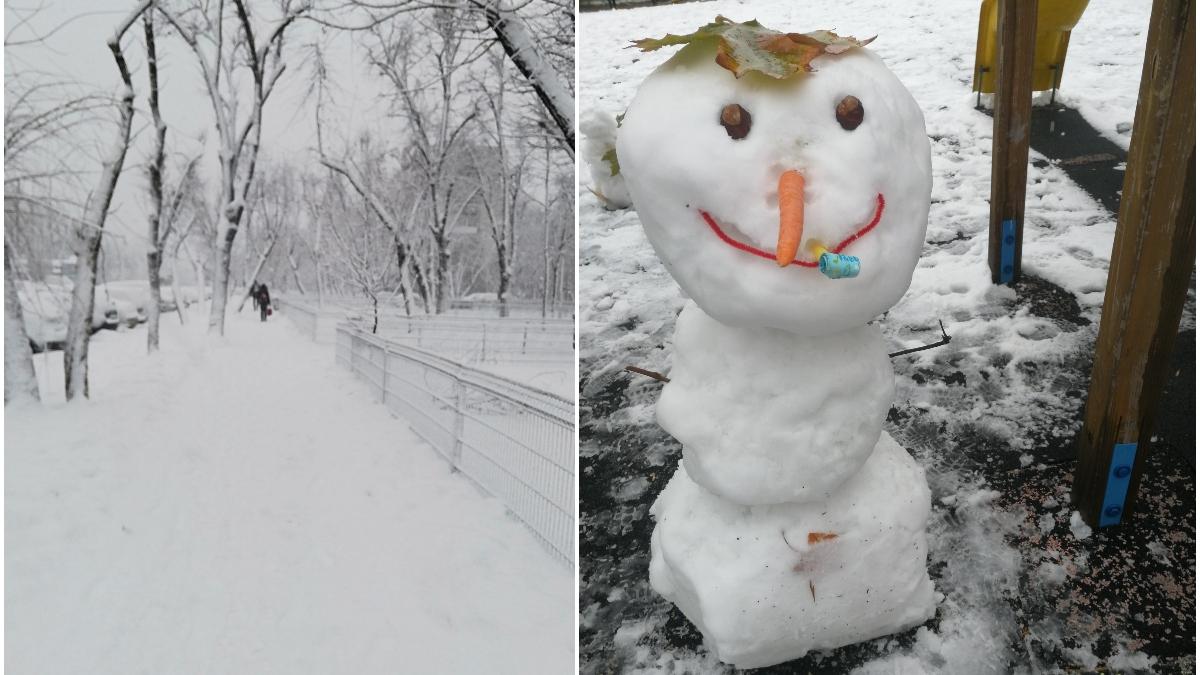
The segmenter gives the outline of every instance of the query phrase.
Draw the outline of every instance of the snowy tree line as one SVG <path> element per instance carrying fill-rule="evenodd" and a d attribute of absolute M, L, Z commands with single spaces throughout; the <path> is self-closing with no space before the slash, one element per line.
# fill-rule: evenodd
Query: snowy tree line
<path fill-rule="evenodd" d="M 22 77 L 6 76 L 5 282 L 43 279 L 54 261 L 75 256 L 64 358 L 67 399 L 87 395 L 87 350 L 97 278 L 130 275 L 149 280 L 148 351 L 158 349 L 162 288 L 185 281 L 210 288 L 209 333 L 222 335 L 228 302 L 239 309 L 252 282 L 325 300 L 332 296 L 394 301 L 402 312 L 441 312 L 463 294 L 486 292 L 503 308 L 512 297 L 551 303 L 573 300 L 573 6 L 559 0 L 507 4 L 499 0 L 465 0 L 453 3 L 278 0 L 270 5 L 239 0 L 145 0 L 135 3 L 107 40 L 119 81 L 116 97 L 26 68 Z M 340 85 L 330 76 L 322 38 L 334 33 L 352 36 L 367 57 L 354 66 L 381 82 L 389 124 L 347 135 L 331 103 Z M 281 78 L 305 77 L 318 142 L 307 152 L 283 152 L 263 145 L 263 112 Z M 184 46 L 189 62 L 173 60 L 168 67 L 199 72 L 212 123 L 200 139 L 179 135 L 158 105 L 173 94 L 156 52 L 166 40 Z M 38 396 L 18 301 L 6 293 L 6 400 Z M 105 227 L 117 181 L 136 181 L 147 205 L 142 237 L 120 235 Z M 18 40 L 21 21 L 6 34 L 6 54 L 40 48 L 40 39 Z M 64 153 L 62 148 L 83 147 L 81 134 L 104 138 L 99 151 Z M 318 38 L 290 39 L 305 22 L 320 27 Z M 142 57 L 141 68 L 130 69 L 127 52 Z"/>

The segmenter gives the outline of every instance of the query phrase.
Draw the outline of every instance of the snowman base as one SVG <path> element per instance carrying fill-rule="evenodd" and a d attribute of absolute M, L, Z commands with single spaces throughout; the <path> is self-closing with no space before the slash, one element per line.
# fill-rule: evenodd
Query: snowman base
<path fill-rule="evenodd" d="M 651 587 L 676 605 L 701 632 L 707 647 L 721 660 L 741 668 L 765 667 L 801 657 L 811 650 L 835 648 L 905 630 L 929 620 L 935 613 L 934 587 L 926 572 L 926 522 L 930 509 L 930 493 L 923 470 L 887 433 L 882 434 L 866 464 L 824 501 L 746 507 L 722 499 L 693 482 L 682 464 L 650 510 L 656 521 L 651 543 Z"/>

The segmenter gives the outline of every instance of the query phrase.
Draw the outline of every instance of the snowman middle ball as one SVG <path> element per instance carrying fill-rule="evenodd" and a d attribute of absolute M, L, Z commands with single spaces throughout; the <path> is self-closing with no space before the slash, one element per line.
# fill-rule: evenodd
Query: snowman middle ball
<path fill-rule="evenodd" d="M 907 289 L 924 241 L 931 190 L 930 148 L 921 111 L 909 92 L 876 55 L 863 48 L 815 57 L 811 71 L 777 79 L 752 70 L 739 77 L 717 64 L 717 48 L 711 40 L 687 45 L 643 81 L 618 130 L 617 157 L 648 239 L 672 276 L 704 311 L 728 326 L 777 328 L 805 336 L 828 335 L 863 325 L 895 304 Z M 803 175 L 803 240 L 793 262 L 781 266 L 775 259 L 780 236 L 779 177 L 788 170 Z M 811 240 L 860 259 L 862 271 L 854 278 L 830 279 L 815 268 L 815 257 L 805 246 Z"/>
<path fill-rule="evenodd" d="M 683 465 L 693 480 L 710 492 L 739 505 L 764 505 L 825 500 L 864 464 L 875 449 L 894 394 L 894 375 L 882 335 L 874 325 L 861 325 L 834 336 L 801 337 L 781 330 L 733 328 L 717 322 L 689 301 L 677 319 L 671 376 L 655 409 L 660 425 L 683 445 Z"/>

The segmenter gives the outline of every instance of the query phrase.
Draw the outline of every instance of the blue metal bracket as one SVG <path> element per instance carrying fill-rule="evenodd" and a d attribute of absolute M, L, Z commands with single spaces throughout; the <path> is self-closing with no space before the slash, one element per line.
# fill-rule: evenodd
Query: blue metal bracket
<path fill-rule="evenodd" d="M 1123 513 L 1133 470 L 1137 447 L 1136 443 L 1115 444 L 1099 520 L 1099 527 L 1105 527 L 1119 524 Z"/>
<path fill-rule="evenodd" d="M 1007 284 L 1013 281 L 1016 240 L 1016 227 L 1014 219 L 1007 219 L 1002 222 L 1002 233 L 1000 253 L 1000 284 Z"/>

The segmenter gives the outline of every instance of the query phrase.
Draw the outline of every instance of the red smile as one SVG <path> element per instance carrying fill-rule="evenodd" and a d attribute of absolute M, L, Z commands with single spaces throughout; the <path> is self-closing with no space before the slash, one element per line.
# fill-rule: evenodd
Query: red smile
<path fill-rule="evenodd" d="M 699 213 L 719 239 L 734 248 L 768 260 L 775 261 L 775 254 L 749 245 L 736 240 L 725 233 L 710 214 L 700 209 Z M 876 199 L 877 204 L 875 212 L 870 222 L 830 249 L 831 253 L 839 254 L 851 244 L 864 236 L 877 226 L 882 216 L 885 205 L 884 197 L 880 192 Z M 816 268 L 819 264 L 815 261 L 807 261 L 796 259 L 789 264 L 804 267 Z"/>

